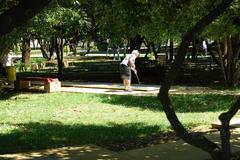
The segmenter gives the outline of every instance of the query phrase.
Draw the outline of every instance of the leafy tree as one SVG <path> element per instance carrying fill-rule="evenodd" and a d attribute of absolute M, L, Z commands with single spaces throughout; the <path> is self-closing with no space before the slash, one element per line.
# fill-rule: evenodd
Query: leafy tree
<path fill-rule="evenodd" d="M 3 25 L 0 26 L 0 37 L 11 31 L 15 28 L 24 23 L 35 15 L 40 11 L 47 5 L 52 1 L 50 0 L 34 0 L 36 1 L 28 0 L 21 0 L 16 4 L 18 5 L 14 5 L 10 8 L 8 8 L 8 4 L 5 10 L 5 7 L 0 15 L 0 20 Z M 2 2 L 0 3 L 5 4 L 7 3 Z M 12 1 L 7 1 L 7 2 L 11 2 Z"/>
<path fill-rule="evenodd" d="M 213 40 L 215 44 L 208 44 L 209 51 L 212 55 L 215 60 L 216 64 L 218 64 L 221 69 L 223 77 L 225 84 L 225 86 L 232 87 L 236 87 L 239 83 L 240 77 L 240 73 L 239 58 L 240 50 L 239 46 L 240 42 L 239 34 L 240 30 L 240 24 L 238 23 L 239 11 L 239 1 L 235 1 L 225 14 L 208 27 L 206 29 L 202 36 L 207 37 L 211 40 Z"/>
<path fill-rule="evenodd" d="M 143 41 L 144 37 L 145 36 L 141 35 L 141 30 L 142 26 L 145 22 L 148 16 L 148 5 L 146 5 L 136 0 L 130 1 L 121 1 L 114 0 L 110 1 L 100 1 L 101 3 L 102 9 L 102 13 L 99 19 L 98 20 L 99 22 L 100 34 L 107 39 L 110 39 L 112 46 L 118 46 L 122 44 L 124 39 L 126 39 L 130 41 L 130 50 L 136 49 L 140 49 L 140 47 Z"/>
<path fill-rule="evenodd" d="M 188 143 L 197 147 L 209 153 L 214 160 L 230 160 L 230 140 L 229 123 L 231 119 L 237 111 L 239 107 L 239 100 L 230 108 L 228 112 L 221 114 L 220 119 L 222 123 L 222 127 L 220 131 L 221 132 L 222 148 L 219 148 L 218 145 L 210 141 L 206 138 L 202 136 L 192 134 L 187 131 L 181 123 L 178 118 L 174 110 L 174 108 L 169 97 L 169 90 L 173 82 L 176 77 L 179 70 L 184 61 L 187 49 L 189 45 L 195 34 L 201 33 L 204 28 L 213 21 L 220 15 L 229 7 L 233 0 L 227 0 L 219 2 L 216 6 L 205 15 L 198 20 L 196 24 L 189 28 L 189 29 L 182 37 L 182 41 L 178 51 L 176 59 L 175 59 L 170 71 L 167 76 L 162 85 L 158 96 L 162 104 L 167 117 L 173 128 L 178 135 L 180 137 Z"/>
<path fill-rule="evenodd" d="M 79 39 L 80 37 L 81 39 L 82 31 L 83 27 L 84 29 L 85 24 L 84 13 L 80 10 L 73 7 L 75 6 L 69 6 L 68 3 L 64 3 L 61 1 L 53 1 L 49 7 L 44 10 L 44 12 L 35 17 L 31 23 L 35 26 L 34 34 L 42 45 L 43 46 L 44 44 L 42 43 L 47 42 L 53 46 L 54 46 L 57 55 L 58 65 L 58 72 L 60 77 L 62 77 L 63 59 L 63 49 L 64 45 L 68 44 L 72 45 L 78 43 Z M 38 25 L 43 27 L 40 28 L 36 26 L 38 26 Z"/>
<path fill-rule="evenodd" d="M 101 12 L 101 7 L 104 7 L 111 2 L 120 8 L 119 12 L 121 24 L 120 25 L 124 27 L 125 33 L 123 37 L 133 38 L 140 35 L 140 37 L 146 36 L 150 37 L 156 33 L 166 34 L 166 37 L 171 36 L 169 37 L 175 36 L 179 38 L 181 43 L 175 60 L 170 71 L 169 72 L 160 89 L 159 96 L 165 112 L 169 121 L 176 132 L 181 138 L 190 144 L 195 146 L 209 153 L 214 160 L 230 160 L 230 144 L 229 140 L 230 136 L 229 127 L 229 122 L 234 115 L 238 111 L 240 99 L 229 109 L 229 111 L 220 115 L 220 119 L 222 123 L 221 133 L 222 145 L 221 149 L 218 145 L 202 136 L 190 134 L 184 127 L 179 120 L 175 112 L 168 93 L 171 86 L 184 60 L 189 44 L 193 40 L 195 35 L 199 35 L 205 27 L 216 19 L 229 7 L 233 0 L 226 0 L 208 1 L 204 0 L 200 1 L 193 0 L 189 1 L 182 0 L 172 1 L 162 0 L 164 1 L 153 1 L 151 2 L 146 0 L 126 1 L 127 2 L 111 0 L 113 1 L 103 1 L 105 5 L 93 5 L 97 12 L 93 9 L 94 13 L 90 19 L 91 25 L 92 25 L 91 30 L 93 34 L 91 35 L 93 39 L 97 38 L 98 28 L 99 25 L 95 19 Z M 147 32 L 146 26 L 144 30 L 141 25 L 141 17 L 150 17 L 149 24 L 153 18 L 160 19 L 162 23 L 157 23 L 154 26 L 154 32 L 150 34 L 142 34 Z M 146 16 L 152 11 L 144 8 L 150 3 L 165 6 L 158 11 L 161 11 L 164 7 L 165 10 L 172 9 L 171 11 L 154 16 L 156 15 Z M 55 43 L 57 46 L 59 38 L 61 38 L 60 45 L 62 45 L 62 38 L 68 33 L 63 29 L 64 23 L 60 23 L 55 28 L 56 32 Z M 13 26 L 9 31 L 0 32 L 2 35 L 8 32 L 14 28 Z M 124 31 L 120 28 L 116 28 L 117 33 L 120 33 L 118 30 Z M 56 47 L 57 53 L 62 47 Z M 18 24 L 14 21 L 19 21 L 14 19 L 13 20 L 12 24 Z M 80 2 L 90 5 L 84 0 Z M 102 22 L 109 22 L 110 18 L 107 18 L 107 20 Z M 25 22 L 25 19 L 21 19 L 21 23 Z M 195 3 L 200 5 L 196 7 Z M 77 1 L 69 1 L 73 3 Z M 141 13 L 142 9 L 145 11 Z M 92 13 L 88 13 L 89 16 Z M 108 33 L 104 33 L 109 36 Z M 1 19 L 1 13 L 0 18 Z"/>

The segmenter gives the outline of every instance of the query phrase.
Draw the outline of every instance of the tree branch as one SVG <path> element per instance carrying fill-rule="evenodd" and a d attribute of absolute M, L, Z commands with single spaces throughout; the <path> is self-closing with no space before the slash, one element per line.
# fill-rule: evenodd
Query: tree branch
<path fill-rule="evenodd" d="M 230 121 L 233 117 L 238 111 L 240 106 L 240 98 L 237 99 L 237 100 L 231 107 L 227 112 L 223 113 L 219 116 L 219 120 L 221 121 L 221 127 L 220 132 L 222 143 L 222 149 L 225 151 L 223 155 L 224 155 L 224 159 L 228 159 L 226 158 L 230 157 L 231 152 L 230 147 L 230 136 L 229 125 Z"/>
<path fill-rule="evenodd" d="M 52 1 L 50 0 L 23 0 L 19 1 L 18 5 L 11 8 L 6 11 L 0 15 L 0 23 L 1 21 L 0 30 L 0 37 L 10 32 L 15 28 L 21 25 L 31 18 L 39 12 L 47 5 Z"/>
<path fill-rule="evenodd" d="M 184 61 L 186 55 L 187 49 L 190 43 L 194 36 L 194 34 L 199 33 L 208 25 L 212 22 L 226 10 L 230 5 L 233 0 L 223 0 L 218 6 L 211 11 L 210 10 L 209 14 L 200 19 L 198 23 L 183 36 L 182 41 L 177 53 L 176 59 L 175 59 L 173 64 L 160 89 L 158 96 L 162 104 L 167 117 L 173 128 L 178 135 L 178 136 L 184 140 L 188 143 L 197 147 L 207 152 L 211 155 L 213 159 L 220 159 L 221 153 L 221 151 L 219 147 L 214 143 L 210 141 L 204 137 L 194 136 L 187 132 L 187 131 L 181 123 L 178 118 L 171 103 L 171 101 L 169 97 L 169 90 L 181 67 Z"/>

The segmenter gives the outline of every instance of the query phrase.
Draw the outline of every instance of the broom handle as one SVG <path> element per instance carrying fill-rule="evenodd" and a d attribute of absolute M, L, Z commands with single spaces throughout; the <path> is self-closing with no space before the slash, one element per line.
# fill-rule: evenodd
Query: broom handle
<path fill-rule="evenodd" d="M 136 72 L 134 72 L 136 76 L 138 83 L 138 84 L 142 84 L 141 83 L 138 76 Z"/>

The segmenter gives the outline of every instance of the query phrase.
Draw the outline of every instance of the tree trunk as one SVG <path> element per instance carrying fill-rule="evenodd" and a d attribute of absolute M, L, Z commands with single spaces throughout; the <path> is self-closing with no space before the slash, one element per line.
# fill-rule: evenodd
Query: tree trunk
<path fill-rule="evenodd" d="M 229 129 L 230 129 L 229 125 L 230 121 L 233 117 L 238 111 L 240 106 L 240 98 L 238 98 L 238 99 L 230 108 L 227 112 L 223 113 L 219 116 L 219 119 L 221 122 L 220 134 L 223 153 L 222 158 L 222 160 L 230 160 L 231 153 L 230 140 L 230 133 Z"/>
<path fill-rule="evenodd" d="M 232 74 L 233 76 L 232 67 L 232 56 L 233 58 L 232 54 L 232 50 L 230 48 L 231 42 L 228 41 L 230 41 L 230 37 L 228 38 L 226 38 L 224 42 L 224 57 L 226 57 L 227 61 L 227 78 L 228 86 L 232 86 L 233 85 L 232 82 Z"/>
<path fill-rule="evenodd" d="M 227 9 L 230 5 L 233 0 L 224 0 L 205 16 L 196 23 L 194 27 L 187 32 L 182 38 L 182 41 L 177 53 L 177 55 L 171 68 L 161 86 L 158 96 L 163 106 L 163 108 L 168 119 L 172 127 L 179 137 L 186 141 L 186 142 L 203 150 L 209 153 L 214 160 L 228 160 L 231 158 L 229 157 L 225 157 L 227 158 L 223 159 L 221 150 L 218 146 L 218 145 L 213 142 L 209 141 L 207 138 L 200 136 L 193 135 L 188 132 L 187 131 L 179 120 L 172 105 L 171 101 L 169 97 L 169 90 L 175 79 L 184 61 L 186 55 L 187 49 L 190 43 L 193 39 L 195 34 L 199 34 L 203 29 L 213 21 Z"/>
<path fill-rule="evenodd" d="M 26 38 L 23 39 L 22 48 L 22 62 L 26 65 L 28 65 L 30 62 L 30 54 L 31 50 L 30 45 L 30 39 Z"/>
<path fill-rule="evenodd" d="M 228 59 L 230 74 L 229 72 L 230 79 L 229 77 L 230 82 L 230 86 L 235 87 L 236 87 L 237 83 L 235 83 L 234 76 L 235 78 L 236 70 L 237 66 L 234 59 L 234 55 L 232 45 L 232 38 L 230 35 L 227 42 L 228 44 L 228 55 L 229 61 Z"/>
<path fill-rule="evenodd" d="M 54 38 L 51 38 L 51 41 L 49 45 L 49 52 L 50 56 L 49 54 L 49 59 L 52 59 L 53 55 L 54 57 L 54 52 L 56 52 L 56 43 L 55 45 L 56 42 Z"/>
<path fill-rule="evenodd" d="M 57 57 L 58 65 L 58 75 L 59 79 L 62 79 L 63 77 L 63 39 L 57 38 L 55 40 L 55 48 Z"/>
<path fill-rule="evenodd" d="M 192 43 L 192 55 L 191 60 L 194 61 L 196 60 L 197 50 L 196 37 L 194 36 Z"/>
<path fill-rule="evenodd" d="M 136 35 L 134 38 L 130 39 L 130 51 L 136 50 L 140 50 L 142 44 L 144 39 L 144 37 L 139 36 L 141 35 Z"/>
<path fill-rule="evenodd" d="M 228 83 L 226 71 L 224 63 L 223 52 L 222 54 L 221 46 L 219 42 L 217 42 L 218 50 L 219 59 L 220 65 L 221 70 L 223 74 L 224 82 L 225 86 L 228 86 Z"/>
<path fill-rule="evenodd" d="M 235 85 L 238 85 L 239 84 L 240 74 L 240 66 L 237 66 L 236 69 L 233 79 Z M 234 59 L 233 60 L 236 65 L 239 57 L 240 51 L 240 47 L 239 46 L 235 46 L 238 48 L 235 50 L 236 54 L 234 55 Z"/>
<path fill-rule="evenodd" d="M 172 39 L 170 39 L 170 43 L 169 54 L 169 62 L 172 62 L 173 61 L 174 53 L 174 44 Z"/>
<path fill-rule="evenodd" d="M 86 51 L 85 55 L 90 53 L 91 48 L 90 43 L 91 42 L 87 41 L 87 53 Z"/>
<path fill-rule="evenodd" d="M 150 45 L 151 49 L 154 54 L 155 59 L 156 63 L 158 61 L 158 57 L 157 52 L 155 46 L 153 42 L 151 42 Z"/>
<path fill-rule="evenodd" d="M 212 44 L 209 44 L 207 40 L 206 42 L 209 54 L 211 55 L 211 57 L 215 63 L 219 66 L 221 65 L 217 59 L 214 53 L 213 54 L 213 49 Z"/>
<path fill-rule="evenodd" d="M 49 59 L 50 58 L 47 53 L 48 53 L 48 49 L 49 47 L 46 42 L 40 39 L 38 39 L 38 43 L 39 43 L 43 58 Z"/>
<path fill-rule="evenodd" d="M 166 57 L 166 61 L 167 63 L 169 59 L 168 50 L 168 40 L 167 38 L 165 45 L 165 51 Z"/>
<path fill-rule="evenodd" d="M 73 55 L 76 56 L 77 52 L 77 45 L 75 43 L 71 43 L 69 44 L 70 50 L 71 52 L 72 50 Z"/>

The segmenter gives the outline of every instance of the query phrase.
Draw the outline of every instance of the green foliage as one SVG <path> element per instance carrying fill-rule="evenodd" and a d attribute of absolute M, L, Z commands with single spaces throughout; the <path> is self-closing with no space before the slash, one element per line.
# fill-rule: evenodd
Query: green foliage
<path fill-rule="evenodd" d="M 58 4 L 57 2 L 54 2 L 44 10 L 29 23 L 32 25 L 33 30 L 33 34 L 42 39 L 46 39 L 48 40 L 52 38 L 53 37 L 57 37 L 70 38 L 79 32 L 84 24 L 84 19 L 82 14 L 81 11 L 72 9 L 73 8 L 67 8 L 63 6 Z"/>
<path fill-rule="evenodd" d="M 18 43 L 14 43 L 16 44 L 13 46 L 13 52 L 18 55 L 21 53 L 21 49 Z"/>
<path fill-rule="evenodd" d="M 202 36 L 207 37 L 213 40 L 221 40 L 229 36 L 230 35 L 237 35 L 238 37 L 240 30 L 240 24 L 236 23 L 235 20 L 240 16 L 239 12 L 239 8 L 240 6 L 239 1 L 235 1 L 232 5 L 220 18 L 215 21 L 205 29 L 202 35 Z"/>
<path fill-rule="evenodd" d="M 19 60 L 15 63 L 16 69 L 16 71 L 19 72 L 24 72 L 30 70 L 30 64 L 26 64 L 24 63 L 20 60 Z"/>
<path fill-rule="evenodd" d="M 154 59 L 155 61 L 155 56 L 153 52 L 149 53 L 148 52 L 147 58 L 148 56 L 148 59 L 153 61 Z"/>
<path fill-rule="evenodd" d="M 21 32 L 20 34 L 17 30 L 15 30 L 10 33 L 2 37 L 0 37 L 0 58 L 1 56 L 1 55 L 5 49 L 10 48 L 10 49 L 14 49 L 14 44 L 18 44 L 17 43 L 21 36 Z M 19 49 L 18 47 L 17 49 Z"/>
<path fill-rule="evenodd" d="M 99 43 L 103 41 L 110 40 L 112 46 L 117 46 L 127 39 L 140 35 L 144 37 L 147 41 L 158 42 L 171 38 L 178 42 L 181 40 L 181 36 L 195 24 L 200 18 L 209 13 L 210 10 L 219 3 L 219 0 L 215 1 L 211 0 L 210 1 L 202 0 L 201 1 L 195 0 L 188 1 L 184 0 L 179 0 L 169 1 L 165 0 L 161 1 L 138 0 L 124 1 L 113 0 L 109 1 L 105 0 L 53 0 L 51 4 L 45 9 L 23 26 L 18 28 L 14 32 L 7 36 L 0 39 L 0 51 L 5 47 L 13 45 L 22 40 L 22 37 L 30 37 L 30 39 L 40 39 L 49 42 L 53 38 L 57 37 L 64 38 L 67 43 L 76 43 L 80 40 L 94 41 Z M 239 1 L 236 0 L 228 11 L 222 17 L 217 20 L 210 26 L 206 30 L 202 37 L 208 37 L 214 39 L 224 37 L 230 34 L 239 34 L 239 26 L 236 26 L 233 22 L 233 17 L 239 17 Z M 0 13 L 5 11 L 8 8 L 18 3 L 14 0 L 5 0 L 1 2 Z"/>
<path fill-rule="evenodd" d="M 69 51 L 70 53 L 70 48 L 67 44 L 66 47 L 65 45 L 63 51 L 68 53 Z"/>
<path fill-rule="evenodd" d="M 18 1 L 16 0 L 1 0 L 0 3 L 0 15 L 2 13 L 13 6 L 17 5 L 18 3 Z"/>

